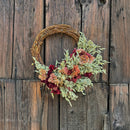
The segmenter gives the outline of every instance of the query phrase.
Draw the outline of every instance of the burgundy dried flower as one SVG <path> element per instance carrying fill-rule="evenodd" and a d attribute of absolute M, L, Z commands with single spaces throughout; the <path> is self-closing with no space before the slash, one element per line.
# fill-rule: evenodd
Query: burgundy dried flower
<path fill-rule="evenodd" d="M 59 94 L 58 95 L 62 92 L 59 90 L 59 87 L 56 87 L 52 89 L 51 93 L 55 94 Z"/>
<path fill-rule="evenodd" d="M 52 72 L 55 68 L 55 66 L 54 65 L 50 65 L 49 68 Z"/>
<path fill-rule="evenodd" d="M 74 53 L 75 57 L 77 53 L 76 52 L 77 49 L 75 47 L 74 49 L 70 55 L 70 59 L 73 55 Z"/>
<path fill-rule="evenodd" d="M 90 78 L 92 75 L 91 71 L 90 73 L 85 73 L 84 76 Z"/>

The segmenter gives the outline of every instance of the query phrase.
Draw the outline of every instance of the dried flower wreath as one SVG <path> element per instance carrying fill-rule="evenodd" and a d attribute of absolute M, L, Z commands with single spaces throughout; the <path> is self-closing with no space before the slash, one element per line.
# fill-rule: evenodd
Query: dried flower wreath
<path fill-rule="evenodd" d="M 39 73 L 39 78 L 43 84 L 45 84 L 50 91 L 51 91 L 52 97 L 54 97 L 54 94 L 59 94 L 67 100 L 72 107 L 70 100 L 75 100 L 79 97 L 76 94 L 76 92 L 81 92 L 84 96 L 84 90 L 88 87 L 94 86 L 93 85 L 92 81 L 90 78 L 92 75 L 95 76 L 99 73 L 106 73 L 104 68 L 103 70 L 103 65 L 108 62 L 107 61 L 102 59 L 102 55 L 101 54 L 104 49 L 99 46 L 95 44 L 90 40 L 87 40 L 84 34 L 80 32 L 80 34 L 79 34 L 68 25 L 60 24 L 62 25 L 54 25 L 44 29 L 37 36 L 31 49 L 32 55 L 36 68 L 36 72 Z M 64 56 L 65 54 L 64 60 L 63 58 L 61 62 L 56 61 L 56 63 L 57 64 L 48 66 L 44 65 L 42 60 L 40 56 L 40 47 L 42 44 L 44 39 L 48 36 L 53 34 L 56 33 L 64 33 L 72 37 L 76 40 L 77 44 L 77 48 L 74 48 L 73 52 L 70 55 L 68 50 L 65 51 Z"/>

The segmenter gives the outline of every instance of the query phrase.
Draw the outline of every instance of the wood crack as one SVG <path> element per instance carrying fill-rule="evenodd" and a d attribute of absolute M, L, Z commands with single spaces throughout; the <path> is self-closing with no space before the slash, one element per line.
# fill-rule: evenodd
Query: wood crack
<path fill-rule="evenodd" d="M 13 53 L 14 49 L 14 29 L 15 25 L 14 27 L 15 23 L 15 0 L 14 0 L 13 7 L 13 26 L 12 39 L 12 61 L 11 74 L 11 80 L 13 76 L 13 64 L 14 52 Z"/>

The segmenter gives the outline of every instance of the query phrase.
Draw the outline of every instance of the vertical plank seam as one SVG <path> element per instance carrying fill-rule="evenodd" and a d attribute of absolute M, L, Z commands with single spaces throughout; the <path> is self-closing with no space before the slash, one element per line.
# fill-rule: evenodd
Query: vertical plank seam
<path fill-rule="evenodd" d="M 44 3 L 43 8 L 44 6 L 43 12 L 43 16 L 44 14 L 43 19 L 43 28 L 47 27 L 46 26 L 46 0 L 43 0 L 43 5 Z M 44 54 L 43 58 L 43 62 L 46 64 L 45 56 L 46 58 L 45 54 L 46 56 L 45 50 L 46 52 L 46 40 L 44 40 L 44 41 L 43 45 L 44 43 L 43 50 L 43 56 Z"/>
<path fill-rule="evenodd" d="M 112 30 L 111 25 L 113 23 L 111 23 L 112 9 L 112 0 L 110 0 L 110 4 L 109 9 L 110 7 L 109 12 L 109 44 L 108 57 L 109 62 L 111 61 L 111 34 Z M 108 84 L 110 84 L 110 66 L 111 68 L 110 64 L 110 62 L 108 65 Z"/>
<path fill-rule="evenodd" d="M 80 11 L 81 14 L 80 19 L 80 30 L 82 33 L 82 14 L 83 12 L 82 8 L 83 10 L 82 4 L 80 0 L 78 0 L 80 8 L 81 13 Z"/>
<path fill-rule="evenodd" d="M 41 109 L 40 122 L 40 130 L 42 130 L 42 119 L 44 108 L 44 97 L 42 95 L 42 105 Z M 43 94 L 43 93 L 42 92 L 42 94 Z"/>
<path fill-rule="evenodd" d="M 44 108 L 44 102 L 43 91 L 44 91 L 43 87 L 47 87 L 46 86 L 42 86 L 42 88 L 40 86 L 41 94 L 42 100 L 41 98 L 42 102 L 41 100 L 42 104 L 41 109 L 40 122 L 40 130 L 42 130 L 42 119 Z M 46 26 L 46 0 L 43 0 L 43 28 L 47 27 Z M 46 46 L 46 42 L 44 39 L 43 44 L 43 61 L 45 65 L 46 63 L 45 56 Z M 35 74 L 36 74 L 36 73 L 35 72 Z"/>
<path fill-rule="evenodd" d="M 58 130 L 60 130 L 61 129 L 60 122 L 61 124 L 60 119 L 61 119 L 60 116 L 61 118 L 60 105 L 60 95 L 58 95 Z M 64 10 L 63 13 L 64 19 L 63 17 L 63 22 L 62 24 L 62 20 L 60 21 L 62 25 L 63 24 L 65 24 L 65 1 L 63 2 L 64 6 Z M 62 38 L 61 36 L 61 40 L 60 42 L 61 48 L 63 48 L 62 44 L 63 46 L 62 42 L 63 44 Z"/>
<path fill-rule="evenodd" d="M 112 13 L 111 15 L 112 11 L 111 13 L 112 9 L 112 0 L 110 0 L 109 11 L 109 47 L 108 54 L 109 52 L 108 57 L 109 63 L 111 60 L 110 56 L 111 54 L 111 48 L 110 50 L 111 46 L 111 17 Z M 110 62 L 108 65 L 108 93 L 107 106 L 107 113 L 109 113 L 109 109 L 110 105 L 109 103 L 110 95 Z"/>
<path fill-rule="evenodd" d="M 129 104 L 129 92 L 130 92 L 129 89 L 130 91 L 129 86 L 129 82 L 128 85 L 128 105 Z M 130 109 L 130 105 L 129 105 L 128 106 L 128 109 Z"/>
<path fill-rule="evenodd" d="M 6 130 L 5 127 L 5 82 L 3 81 L 2 85 L 4 89 L 4 130 Z"/>
<path fill-rule="evenodd" d="M 58 95 L 58 130 L 62 129 L 61 128 L 60 124 L 61 126 L 60 122 L 61 123 L 60 121 L 61 117 L 60 106 L 60 95 Z M 64 9 L 63 14 L 64 12 L 63 17 L 64 15 L 63 22 L 62 24 L 65 24 L 65 1 L 63 2 L 64 4 Z M 61 37 L 60 41 L 61 49 L 63 47 L 62 44 L 62 37 Z M 60 20 L 60 22 L 61 22 L 61 21 Z"/>
<path fill-rule="evenodd" d="M 59 121 L 58 122 L 59 124 L 58 129 L 60 130 L 60 113 L 61 115 L 60 110 L 60 94 L 58 97 L 58 117 Z"/>
<path fill-rule="evenodd" d="M 17 125 L 16 126 L 18 130 L 18 116 L 17 103 L 17 88 L 16 84 L 17 80 L 16 73 L 17 73 L 15 68 L 15 81 L 14 79 L 15 85 L 15 97 L 16 109 L 16 119 Z"/>
<path fill-rule="evenodd" d="M 110 67 L 111 56 L 110 58 L 111 52 L 111 48 L 110 50 L 111 46 L 111 30 L 112 30 L 111 26 L 112 22 L 111 24 L 112 9 L 112 0 L 110 0 L 109 7 L 109 44 L 108 48 L 109 46 L 108 50 L 109 48 L 108 53 L 108 58 L 109 62 L 108 67 L 108 91 L 107 104 L 107 110 L 109 125 L 111 121 L 110 118 L 110 69 L 111 65 Z"/>
<path fill-rule="evenodd" d="M 14 0 L 13 7 L 13 26 L 12 39 L 12 60 L 11 73 L 11 80 L 13 76 L 13 60 L 14 52 L 13 54 L 14 44 L 14 31 L 15 19 L 15 0 Z"/>

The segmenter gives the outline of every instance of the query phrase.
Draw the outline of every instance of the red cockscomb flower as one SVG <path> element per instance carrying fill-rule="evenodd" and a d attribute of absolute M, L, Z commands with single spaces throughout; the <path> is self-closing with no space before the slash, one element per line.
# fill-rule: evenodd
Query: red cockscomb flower
<path fill-rule="evenodd" d="M 53 71 L 53 70 L 57 68 L 53 65 L 50 65 L 49 68 L 48 74 L 47 72 L 48 77 L 50 77 L 50 75 Z"/>
<path fill-rule="evenodd" d="M 49 89 L 54 89 L 52 88 L 58 87 L 53 83 L 51 83 L 47 82 L 47 85 Z"/>
<path fill-rule="evenodd" d="M 51 92 L 51 93 L 55 94 L 59 94 L 58 95 L 62 92 L 59 90 L 59 87 L 56 87 L 52 89 Z"/>
<path fill-rule="evenodd" d="M 91 71 L 90 73 L 85 73 L 84 76 L 90 78 L 92 75 Z"/>
<path fill-rule="evenodd" d="M 73 55 L 73 53 L 76 57 L 76 51 L 77 49 L 75 47 L 74 49 L 70 55 L 70 59 Z"/>
<path fill-rule="evenodd" d="M 49 68 L 49 69 L 53 71 L 56 67 L 54 65 L 50 65 Z"/>
<path fill-rule="evenodd" d="M 73 70 L 68 70 L 68 73 L 66 74 L 71 75 L 72 71 Z"/>

